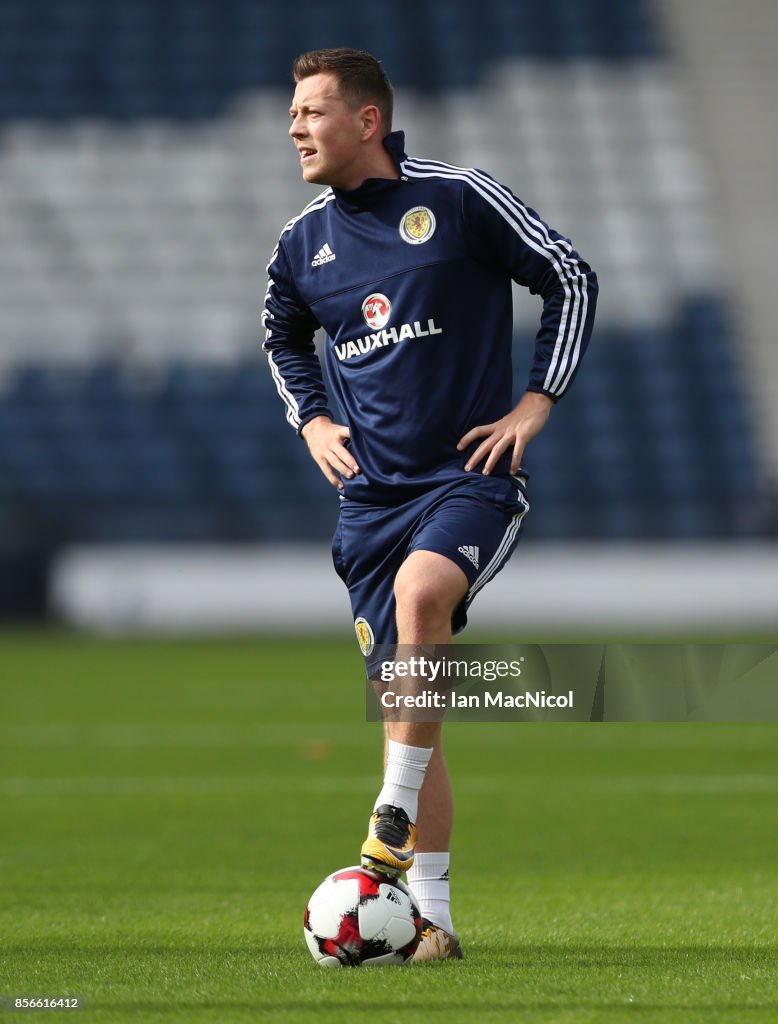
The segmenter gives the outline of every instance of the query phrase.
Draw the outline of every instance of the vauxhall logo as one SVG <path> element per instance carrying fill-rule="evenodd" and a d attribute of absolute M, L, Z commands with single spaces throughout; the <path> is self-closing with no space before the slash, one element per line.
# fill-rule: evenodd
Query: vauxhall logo
<path fill-rule="evenodd" d="M 387 324 L 391 315 L 391 302 L 386 296 L 380 293 L 371 293 L 364 301 L 362 305 L 362 314 L 368 326 L 374 329 L 381 329 Z"/>
<path fill-rule="evenodd" d="M 405 323 L 398 327 L 385 328 L 391 317 L 392 308 L 391 301 L 381 293 L 372 293 L 367 296 L 362 304 L 362 315 L 365 321 L 375 332 L 356 339 L 347 341 L 335 346 L 335 351 L 339 360 L 343 361 L 399 342 L 443 333 L 442 329 L 436 326 L 433 318 L 426 320 L 426 329 L 419 320 L 409 323 Z"/>

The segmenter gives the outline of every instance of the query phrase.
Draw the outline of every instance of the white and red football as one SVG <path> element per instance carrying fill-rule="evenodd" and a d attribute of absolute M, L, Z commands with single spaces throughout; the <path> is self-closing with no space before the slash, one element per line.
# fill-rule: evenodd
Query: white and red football
<path fill-rule="evenodd" d="M 312 955 L 321 967 L 349 967 L 405 964 L 410 960 L 418 945 L 421 932 L 421 916 L 418 904 L 407 886 L 399 879 L 391 879 L 379 873 L 356 866 L 339 870 L 328 876 L 311 895 L 304 917 L 304 937 Z"/>

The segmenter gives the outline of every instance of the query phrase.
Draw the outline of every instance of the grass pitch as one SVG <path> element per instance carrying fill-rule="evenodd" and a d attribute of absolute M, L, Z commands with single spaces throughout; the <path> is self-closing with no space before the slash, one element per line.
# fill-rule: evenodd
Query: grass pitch
<path fill-rule="evenodd" d="M 82 996 L 84 1022 L 400 1021 L 481 1022 L 772 1022 L 778 1019 L 778 725 L 457 724 L 449 726 L 447 746 L 457 797 L 453 883 L 455 919 L 467 960 L 400 969 L 322 971 L 312 961 L 301 936 L 306 898 L 328 872 L 355 862 L 380 774 L 380 725 L 365 723 L 360 660 L 352 642 L 99 641 L 30 632 L 0 639 L 0 996 Z M 39 1014 L 8 1011 L 0 1021 L 30 1020 Z"/>

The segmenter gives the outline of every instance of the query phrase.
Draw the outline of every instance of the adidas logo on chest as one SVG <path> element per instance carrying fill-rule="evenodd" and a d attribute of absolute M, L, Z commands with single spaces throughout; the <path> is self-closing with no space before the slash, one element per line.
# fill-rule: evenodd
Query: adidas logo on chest
<path fill-rule="evenodd" d="M 311 267 L 318 267 L 323 265 L 336 259 L 336 255 L 332 250 L 329 244 L 325 242 L 311 262 Z"/>

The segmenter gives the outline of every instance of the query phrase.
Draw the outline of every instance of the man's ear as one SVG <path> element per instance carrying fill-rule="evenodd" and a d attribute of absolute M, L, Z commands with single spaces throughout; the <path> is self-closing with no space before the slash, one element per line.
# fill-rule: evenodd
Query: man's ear
<path fill-rule="evenodd" d="M 360 113 L 361 121 L 361 140 L 366 142 L 375 136 L 376 132 L 380 132 L 381 126 L 381 114 L 379 108 L 373 104 L 362 108 Z"/>

